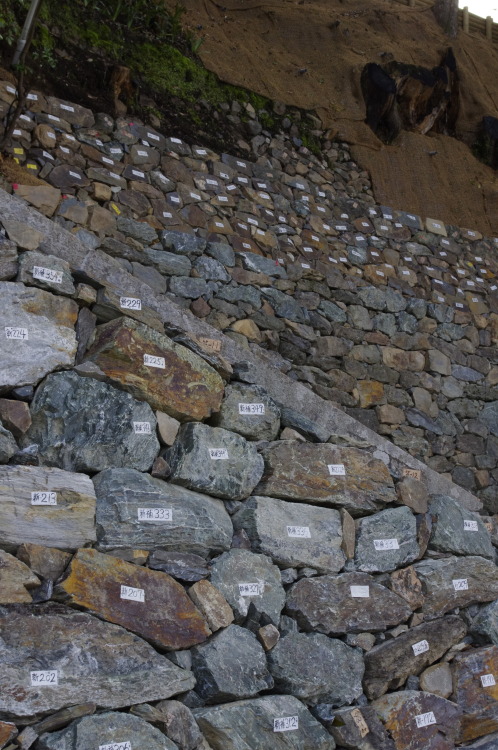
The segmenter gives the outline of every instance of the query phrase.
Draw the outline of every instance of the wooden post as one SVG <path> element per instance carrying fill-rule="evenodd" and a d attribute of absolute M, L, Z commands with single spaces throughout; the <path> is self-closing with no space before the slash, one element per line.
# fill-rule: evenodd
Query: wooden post
<path fill-rule="evenodd" d="M 463 9 L 463 14 L 462 18 L 463 24 L 463 30 L 465 33 L 469 33 L 469 10 L 467 5 Z"/>
<path fill-rule="evenodd" d="M 493 20 L 491 16 L 487 16 L 485 20 L 485 22 L 486 38 L 491 41 L 492 41 L 492 34 Z"/>

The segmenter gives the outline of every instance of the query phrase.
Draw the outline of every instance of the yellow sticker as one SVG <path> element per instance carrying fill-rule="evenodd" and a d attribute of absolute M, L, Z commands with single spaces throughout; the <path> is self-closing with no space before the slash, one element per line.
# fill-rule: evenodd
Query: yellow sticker
<path fill-rule="evenodd" d="M 14 148 L 13 150 L 15 154 L 23 155 L 24 154 L 24 150 L 21 148 Z"/>
<path fill-rule="evenodd" d="M 37 170 L 37 166 L 35 164 L 29 163 L 25 166 L 29 169 Z"/>
<path fill-rule="evenodd" d="M 113 203 L 110 203 L 111 207 L 119 216 L 121 213 L 121 212 L 117 206 Z"/>
<path fill-rule="evenodd" d="M 18 164 L 20 163 L 18 158 L 14 157 L 14 161 Z"/>

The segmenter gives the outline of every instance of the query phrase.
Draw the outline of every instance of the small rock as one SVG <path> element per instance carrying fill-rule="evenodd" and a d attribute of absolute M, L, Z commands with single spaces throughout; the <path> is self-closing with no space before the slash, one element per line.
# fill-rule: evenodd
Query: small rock
<path fill-rule="evenodd" d="M 188 589 L 189 596 L 205 618 L 212 632 L 214 632 L 231 624 L 234 620 L 234 616 L 231 608 L 218 589 L 206 580 L 200 580 Z"/>

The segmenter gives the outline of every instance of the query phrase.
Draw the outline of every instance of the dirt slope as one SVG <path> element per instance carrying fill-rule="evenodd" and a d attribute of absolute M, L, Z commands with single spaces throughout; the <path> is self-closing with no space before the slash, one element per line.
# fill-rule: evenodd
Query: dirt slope
<path fill-rule="evenodd" d="M 327 127 L 352 144 L 355 158 L 371 172 L 376 198 L 383 203 L 493 234 L 498 234 L 498 185 L 495 173 L 476 160 L 463 142 L 444 136 L 421 136 L 405 133 L 391 146 L 383 145 L 364 123 L 364 107 L 360 86 L 360 72 L 367 62 L 383 62 L 383 53 L 390 53 L 396 60 L 431 67 L 437 65 L 445 48 L 452 43 L 459 68 L 462 89 L 460 114 L 457 125 L 459 138 L 469 144 L 483 115 L 498 116 L 498 50 L 482 36 L 460 34 L 457 40 L 448 40 L 436 24 L 430 9 L 411 8 L 388 0 L 236 0 L 183 0 L 187 9 L 186 25 L 205 39 L 199 52 L 205 65 L 227 82 L 244 86 L 285 103 L 316 110 Z M 174 8 L 175 0 L 165 0 L 168 7 Z M 437 151 L 436 156 L 429 156 L 428 151 Z"/>

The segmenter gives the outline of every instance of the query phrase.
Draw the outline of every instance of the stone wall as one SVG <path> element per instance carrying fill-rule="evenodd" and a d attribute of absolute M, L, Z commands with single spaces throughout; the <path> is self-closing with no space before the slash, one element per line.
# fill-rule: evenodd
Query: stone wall
<path fill-rule="evenodd" d="M 354 191 L 350 167 L 323 167 L 283 142 L 269 144 L 272 176 L 267 165 L 197 152 L 171 138 L 163 145 L 161 170 L 136 164 L 120 165 L 145 176 L 93 201 L 106 184 L 87 161 L 65 166 L 36 153 L 35 129 L 28 158 L 58 187 L 14 185 L 14 195 L 2 194 L 1 304 L 4 336 L 0 369 L 0 615 L 2 638 L 0 681 L 0 747 L 64 750 L 158 748 L 187 750 L 270 749 L 448 750 L 463 743 L 491 749 L 498 740 L 497 524 L 488 485 L 482 501 L 435 470 L 417 460 L 416 441 L 434 445 L 434 426 L 452 424 L 456 433 L 435 433 L 439 439 L 480 437 L 488 445 L 455 453 L 454 472 L 472 455 L 471 475 L 483 470 L 476 462 L 493 444 L 493 246 L 483 239 L 427 222 L 424 232 L 416 216 L 370 216 L 368 204 L 345 196 Z M 61 103 L 74 120 L 74 142 L 54 130 L 56 141 L 73 144 L 73 162 L 89 137 L 117 148 L 76 105 Z M 478 415 L 462 414 L 450 404 L 476 404 Z M 379 435 L 353 417 L 379 420 Z M 262 209 L 277 210 L 277 223 L 265 223 Z M 157 217 L 166 212 L 176 218 L 168 230 Z M 412 454 L 396 444 L 409 435 Z M 449 282 L 459 268 L 467 282 Z M 163 193 L 161 175 L 175 187 Z M 127 205 L 144 197 L 141 211 Z M 285 171 L 276 168 L 287 152 Z"/>

